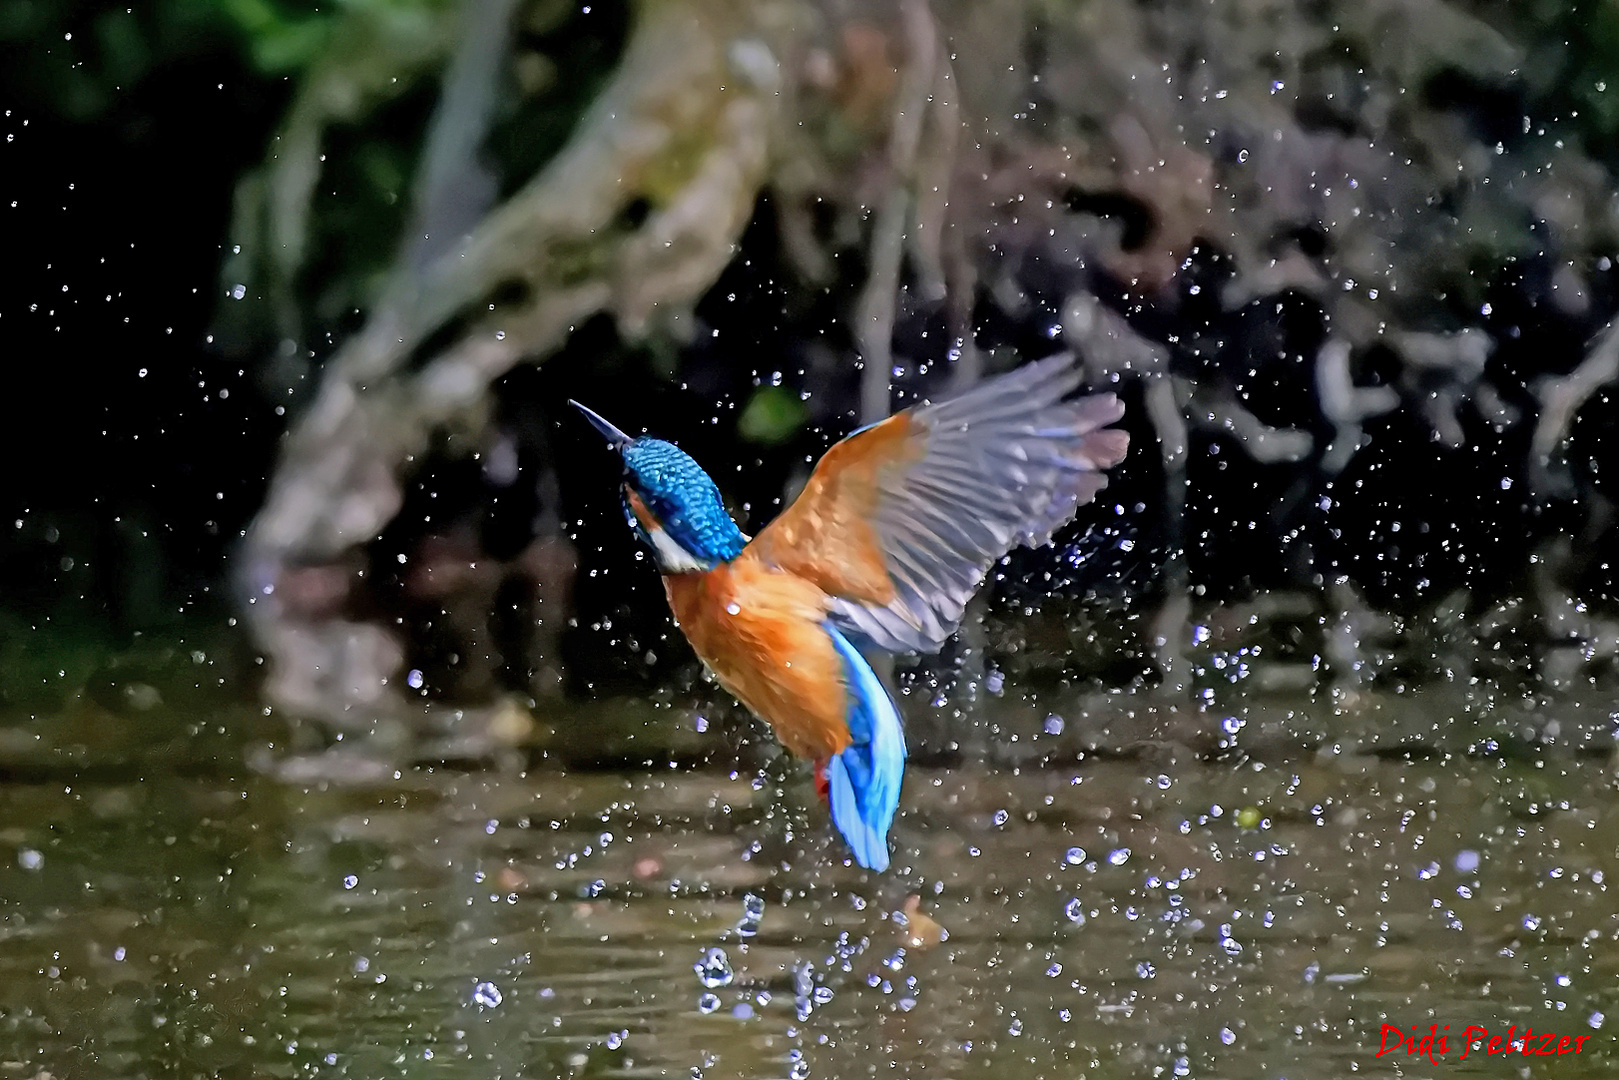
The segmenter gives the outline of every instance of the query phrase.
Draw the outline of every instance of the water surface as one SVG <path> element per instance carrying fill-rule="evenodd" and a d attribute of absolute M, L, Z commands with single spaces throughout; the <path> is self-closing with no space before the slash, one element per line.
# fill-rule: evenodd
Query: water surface
<path fill-rule="evenodd" d="M 995 723 L 1003 753 L 937 755 L 908 774 L 892 873 L 874 876 L 847 865 L 802 772 L 760 751 L 690 757 L 715 739 L 677 709 L 649 724 L 630 702 L 620 710 L 651 765 L 611 752 L 587 769 L 563 751 L 538 754 L 527 770 L 422 767 L 355 783 L 287 784 L 244 767 L 241 731 L 276 732 L 246 706 L 143 740 L 92 724 L 52 750 L 9 728 L 6 782 L 0 785 L 0 1077 L 959 1077 L 1609 1076 L 1619 1062 L 1619 921 L 1608 883 L 1619 870 L 1619 806 L 1608 751 L 1581 737 L 1525 742 L 1511 753 L 1420 697 L 1363 700 L 1372 728 L 1399 730 L 1398 716 L 1430 716 L 1426 751 L 1321 741 L 1317 729 L 1344 725 L 1341 701 L 1251 712 L 1234 735 L 1220 717 L 1117 696 L 1077 703 L 1054 734 L 1044 709 L 1011 708 Z M 1469 1025 L 1590 1036 L 1577 1056 L 1459 1058 L 1458 1034 Z M 1449 1028 L 1452 1052 L 1435 1063 L 1378 1051 L 1384 1026 Z M 610 705 L 544 717 L 562 742 L 588 740 Z"/>

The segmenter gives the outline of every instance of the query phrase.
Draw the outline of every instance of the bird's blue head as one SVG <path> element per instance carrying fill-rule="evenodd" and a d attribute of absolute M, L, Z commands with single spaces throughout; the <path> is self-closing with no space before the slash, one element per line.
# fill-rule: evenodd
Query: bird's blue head
<path fill-rule="evenodd" d="M 620 454 L 624 465 L 622 499 L 626 520 L 652 551 L 662 573 L 670 574 L 706 570 L 737 557 L 747 540 L 725 510 L 715 483 L 692 458 L 671 443 L 650 437 L 632 438 L 588 408 L 571 401 Z"/>

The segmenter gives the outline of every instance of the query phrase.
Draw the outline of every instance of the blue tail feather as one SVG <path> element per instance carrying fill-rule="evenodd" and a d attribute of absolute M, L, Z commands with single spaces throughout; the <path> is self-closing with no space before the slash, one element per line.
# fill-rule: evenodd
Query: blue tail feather
<path fill-rule="evenodd" d="M 889 866 L 888 832 L 897 808 L 906 754 L 904 736 L 897 708 L 870 665 L 844 635 L 828 623 L 827 630 L 843 662 L 849 691 L 848 723 L 853 743 L 827 763 L 828 798 L 834 823 L 845 838 L 861 866 L 882 872 Z"/>

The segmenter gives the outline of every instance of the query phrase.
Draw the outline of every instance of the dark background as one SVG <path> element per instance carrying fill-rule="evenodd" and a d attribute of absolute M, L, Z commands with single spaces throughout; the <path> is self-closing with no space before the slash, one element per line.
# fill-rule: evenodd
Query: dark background
<path fill-rule="evenodd" d="M 12 659 L 2 692 L 19 705 L 41 693 L 36 671 L 77 663 L 78 680 L 139 634 L 219 634 L 239 607 L 227 561 L 263 498 L 284 428 L 310 399 L 326 355 L 363 322 L 367 275 L 394 257 L 404 190 L 436 95 L 430 80 L 327 132 L 332 163 L 315 201 L 314 253 L 296 285 L 309 364 L 291 374 L 278 359 L 274 318 L 232 297 L 226 268 L 239 180 L 263 162 L 299 83 L 319 66 L 339 15 L 329 4 L 149 0 L 129 5 L 6 0 L 0 3 L 0 210 L 9 283 L 0 294 L 0 340 L 6 371 L 0 630 Z M 1163 470 L 1137 378 L 1122 381 L 1136 447 L 1099 509 L 1045 552 L 1016 554 L 993 590 L 999 612 L 1057 594 L 1128 609 L 1184 588 L 1209 605 L 1280 591 L 1322 598 L 1346 584 L 1372 608 L 1410 615 L 1463 590 L 1469 613 L 1533 593 L 1546 565 L 1560 590 L 1599 612 L 1613 608 L 1611 493 L 1619 403 L 1604 385 L 1581 406 L 1547 482 L 1538 481 L 1530 443 L 1540 378 L 1573 372 L 1616 308 L 1612 222 L 1550 225 L 1526 191 L 1502 225 L 1527 241 L 1462 257 L 1469 290 L 1418 292 L 1398 308 L 1407 329 L 1443 334 L 1474 326 L 1492 339 L 1487 363 L 1455 412 L 1463 442 L 1447 446 L 1422 408 L 1454 378 L 1377 343 L 1356 347 L 1352 370 L 1361 386 L 1397 386 L 1401 407 L 1366 422 L 1367 445 L 1335 476 L 1321 471 L 1319 450 L 1292 463 L 1257 463 L 1232 435 L 1192 427 L 1184 522 L 1166 520 Z M 363 605 L 386 615 L 403 605 L 389 555 L 414 550 L 432 520 L 462 522 L 484 550 L 509 559 L 529 544 L 547 513 L 579 553 L 571 622 L 561 644 L 572 687 L 657 682 L 687 667 L 613 506 L 614 465 L 556 406 L 569 395 L 590 401 L 622 426 L 673 437 L 711 468 L 750 532 L 768 519 L 802 464 L 853 425 L 859 380 L 847 323 L 864 277 L 862 236 L 853 236 L 832 282 L 810 289 L 780 252 L 774 198 L 767 192 L 732 264 L 695 308 L 703 332 L 686 341 L 625 340 L 605 316 L 580 327 L 560 354 L 500 381 L 491 407 L 519 443 L 519 481 L 494 488 L 465 456 L 434 454 L 411 475 L 404 510 L 365 556 L 379 569 Z M 1064 346 L 1052 328 L 1076 279 L 1166 353 L 1181 379 L 1234 396 L 1262 421 L 1327 437 L 1311 360 L 1333 326 L 1321 297 L 1287 286 L 1237 304 L 1219 298 L 1245 268 L 1216 238 L 1193 243 L 1173 276 L 1151 289 L 1132 286 L 1102 260 L 1076 272 L 1029 236 L 995 248 L 970 305 L 974 342 L 995 367 Z M 1604 87 L 1615 17 L 1605 5 L 1518 5 L 1500 31 L 1536 63 L 1496 80 L 1442 58 L 1410 93 L 1462 138 L 1534 171 L 1549 138 L 1603 182 L 1618 159 L 1619 114 Z M 508 194 L 560 147 L 622 48 L 627 13 L 556 16 L 530 42 L 558 60 L 553 94 L 503 113 L 488 143 Z M 902 302 L 894 336 L 897 401 L 938 390 L 953 359 L 940 307 Z M 1140 249 L 1153 205 L 1074 189 L 1056 212 L 1113 227 L 1118 251 Z M 1299 220 L 1254 244 L 1260 250 L 1330 259 L 1344 227 Z M 1295 114 L 1310 131 L 1360 131 L 1347 94 L 1301 94 Z M 1061 37 L 1024 24 L 1020 48 L 1056 68 Z M 1439 181 L 1420 192 L 1422 213 L 1465 218 Z M 1512 411 L 1510 423 L 1477 404 L 1477 384 Z M 1494 7 L 1461 4 L 1468 17 L 1490 21 Z M 1562 303 L 1572 267 L 1582 302 Z M 251 673 L 253 648 L 241 645 L 241 672 Z M 785 371 L 783 391 L 759 388 Z M 1147 663 L 1111 675 L 1142 677 Z"/>

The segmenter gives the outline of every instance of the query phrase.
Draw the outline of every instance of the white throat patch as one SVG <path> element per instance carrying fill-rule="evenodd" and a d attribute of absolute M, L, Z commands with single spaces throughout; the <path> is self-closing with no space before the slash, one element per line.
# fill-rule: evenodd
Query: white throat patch
<path fill-rule="evenodd" d="M 711 568 L 684 548 L 662 528 L 654 528 L 646 531 L 654 551 L 655 558 L 662 572 L 673 574 L 705 571 Z"/>

